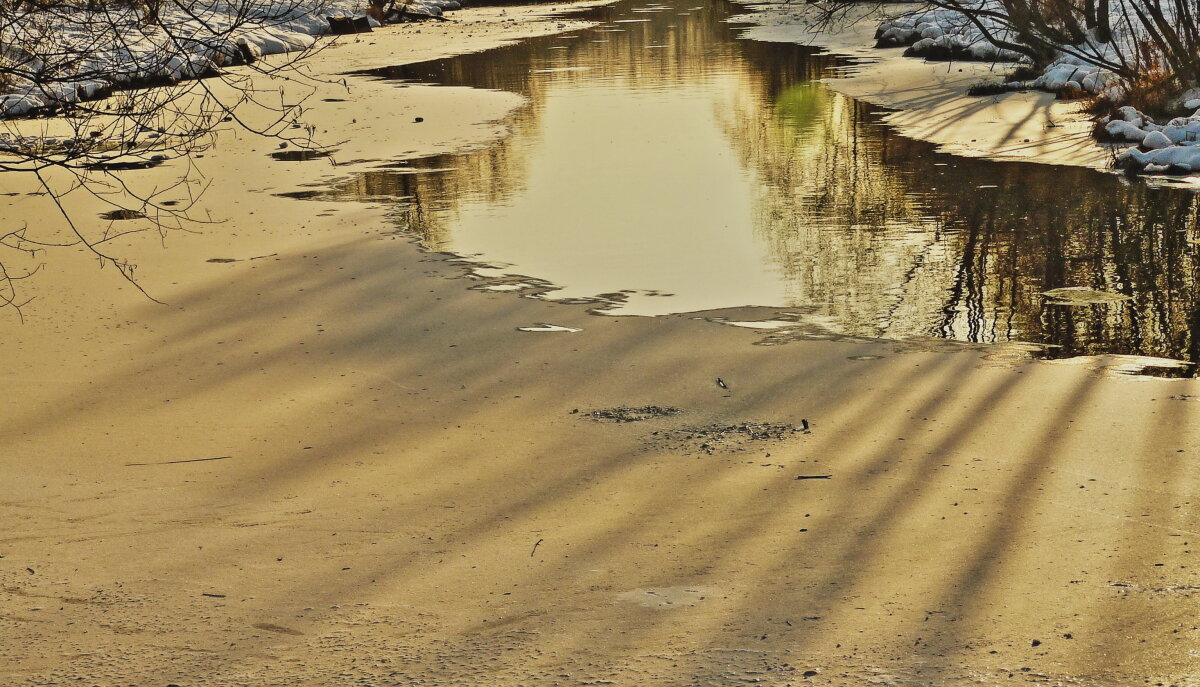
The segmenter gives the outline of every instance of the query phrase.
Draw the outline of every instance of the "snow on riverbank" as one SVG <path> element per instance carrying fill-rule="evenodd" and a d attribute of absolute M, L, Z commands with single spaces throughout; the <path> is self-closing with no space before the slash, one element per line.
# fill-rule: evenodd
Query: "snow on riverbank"
<path fill-rule="evenodd" d="M 1018 63 L 1028 60 L 1018 52 L 1000 47 L 989 41 L 981 28 L 961 13 L 946 8 L 928 11 L 908 12 L 880 22 L 876 32 L 877 47 L 909 46 L 906 55 L 941 60 L 971 60 Z M 1002 85 L 1010 90 L 1035 89 L 1053 92 L 1067 91 L 1105 96 L 1114 101 L 1123 99 L 1120 81 L 1116 74 L 1083 58 L 1091 53 L 1109 60 L 1116 60 L 1111 50 L 1098 43 L 1076 46 L 1068 46 L 1064 52 L 1044 67 L 1040 75 L 1030 80 L 1009 82 Z M 996 20 L 986 16 L 976 18 L 991 35 L 1003 41 L 1016 41 L 1005 26 Z"/>
<path fill-rule="evenodd" d="M 64 8 L 20 14 L 0 30 L 0 75 L 13 77 L 0 88 L 0 117 L 24 115 L 43 108 L 105 96 L 112 88 L 199 78 L 226 66 L 251 61 L 265 55 L 299 51 L 312 47 L 318 36 L 329 32 L 328 16 L 362 16 L 366 0 L 178 0 L 164 5 L 157 23 L 144 22 L 145 9 L 109 6 L 93 12 Z M 459 6 L 452 0 L 423 0 L 430 15 Z"/>
<path fill-rule="evenodd" d="M 995 73 L 1010 73 L 1029 61 L 1015 52 L 995 47 L 964 15 L 946 10 L 922 10 L 911 4 L 884 4 L 846 14 L 832 31 L 817 10 L 782 2 L 746 3 L 758 28 L 747 31 L 747 38 L 816 44 L 866 61 L 829 84 L 845 94 L 896 110 L 886 118 L 907 135 L 941 144 L 944 150 L 961 154 L 1098 167 L 1112 166 L 1113 154 L 1089 134 L 1095 121 L 1079 107 L 1077 97 L 1091 95 L 1120 105 L 1126 98 L 1125 84 L 1115 73 L 1084 60 L 1079 53 L 1097 46 L 1067 46 L 1059 56 L 1027 80 L 997 80 Z M 1174 118 L 1154 119 L 1130 107 L 1121 107 L 1113 116 L 1099 119 L 1104 142 L 1139 144 L 1116 154 L 1116 164 L 1131 171 L 1158 174 L 1200 174 L 1200 88 L 1167 101 Z M 1047 93 L 1070 97 L 1062 100 L 1047 100 Z M 984 99 L 972 94 L 980 92 L 996 97 Z M 904 48 L 903 58 L 894 48 Z"/>
<path fill-rule="evenodd" d="M 1117 156 L 1117 166 L 1134 171 L 1146 173 L 1179 175 L 1200 172 L 1200 98 L 1190 98 L 1184 106 L 1195 111 L 1190 116 L 1173 118 L 1163 125 L 1158 124 L 1150 117 L 1129 106 L 1120 108 L 1115 116 L 1101 120 L 1107 134 L 1115 140 L 1138 143 L 1138 147 L 1126 149 Z"/>
<path fill-rule="evenodd" d="M 1020 54 L 999 47 L 987 41 L 982 31 L 961 14 L 942 9 L 911 13 L 885 20 L 879 24 L 876 33 L 878 47 L 910 46 L 909 50 L 914 55 L 944 59 L 972 59 L 984 61 L 995 61 L 1014 62 L 1020 59 Z M 993 32 L 1003 32 L 1002 27 L 996 26 L 994 21 L 984 16 L 980 21 Z"/>
<path fill-rule="evenodd" d="M 1174 109 L 1184 116 L 1172 118 L 1165 124 L 1158 124 L 1149 116 L 1129 106 L 1120 107 L 1115 115 L 1099 119 L 1108 137 L 1115 142 L 1131 142 L 1139 145 L 1118 153 L 1117 165 L 1135 172 L 1181 175 L 1200 171 L 1200 99 L 1198 89 L 1175 98 Z M 1023 60 L 1021 55 L 995 46 L 986 39 L 982 31 L 960 13 L 946 10 L 907 14 L 880 22 L 876 35 L 880 47 L 909 45 L 906 55 L 940 59 L 975 59 L 1017 62 Z M 1127 91 L 1124 81 L 1111 71 L 1089 61 L 1088 55 L 1114 61 L 1129 37 L 1122 35 L 1107 43 L 1092 42 L 1085 45 L 1064 47 L 1064 53 L 1044 67 L 1035 79 L 1003 83 L 1000 88 L 1013 91 L 1031 89 L 1074 95 L 1087 94 L 1118 104 L 1126 101 Z M 1002 39 L 1011 39 L 993 23 L 989 28 Z"/>
<path fill-rule="evenodd" d="M 940 151 L 971 157 L 1099 168 L 1109 166 L 1113 155 L 1092 136 L 1094 121 L 1079 112 L 1078 105 L 1041 91 L 1004 92 L 984 99 L 968 93 L 972 86 L 1010 72 L 1013 64 L 972 61 L 939 62 L 903 57 L 901 48 L 877 49 L 876 28 L 882 20 L 912 9 L 912 5 L 863 3 L 836 22 L 835 30 L 824 30 L 812 5 L 780 2 L 760 3 L 741 0 L 748 12 L 733 20 L 746 26 L 739 34 L 745 40 L 795 43 L 818 47 L 853 60 L 836 75 L 821 79 L 825 86 L 841 94 L 883 108 L 880 117 L 899 134 L 938 145 Z"/>

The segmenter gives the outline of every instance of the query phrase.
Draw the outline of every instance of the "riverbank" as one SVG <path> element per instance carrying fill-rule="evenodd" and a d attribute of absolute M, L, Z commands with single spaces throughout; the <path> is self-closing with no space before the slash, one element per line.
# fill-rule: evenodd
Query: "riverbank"
<path fill-rule="evenodd" d="M 875 48 L 874 31 L 890 11 L 904 11 L 905 6 L 869 3 L 870 7 L 853 10 L 836 32 L 813 31 L 813 10 L 809 6 L 786 3 L 744 3 L 749 11 L 743 19 L 753 25 L 744 34 L 745 39 L 809 44 L 854 58 L 859 64 L 842 77 L 824 80 L 828 86 L 842 94 L 893 110 L 884 119 L 902 135 L 937 144 L 942 151 L 964 156 L 1088 167 L 1102 169 L 1112 164 L 1113 153 L 1092 137 L 1093 120 L 1079 110 L 1078 102 L 1057 100 L 1051 92 L 1023 91 L 984 96 L 968 95 L 967 89 L 984 81 L 1000 81 L 1011 72 L 1014 65 L 963 61 L 941 62 L 903 56 L 904 48 Z"/>
<path fill-rule="evenodd" d="M 388 225 L 384 208 L 275 196 L 325 185 L 328 163 L 274 161 L 274 142 L 228 137 L 206 156 L 215 224 L 198 233 L 123 238 L 146 287 L 167 306 L 150 303 L 81 255 L 58 253 L 29 285 L 26 324 L 2 327 L 1 455 L 0 682 L 11 685 L 598 684 L 886 684 L 1045 683 L 1121 686 L 1140 679 L 1185 685 L 1195 671 L 1197 578 L 1193 560 L 1197 383 L 1113 375 L 1120 358 L 1035 362 L 1019 347 L 973 347 L 939 341 L 797 341 L 757 347 L 763 333 L 715 324 L 702 317 L 768 318 L 769 310 L 643 318 L 592 316 L 586 308 L 485 290 L 453 256 L 420 250 Z M 509 94 L 350 79 L 351 92 L 319 91 L 312 112 L 350 171 L 413 156 L 485 145 L 505 132 L 504 116 L 523 101 Z M 535 7 L 460 11 L 474 23 L 389 29 L 323 55 L 318 74 L 392 64 L 580 26 Z M 42 198 L 19 197 L 5 215 L 48 223 Z M 69 195 L 76 213 L 103 207 Z"/>

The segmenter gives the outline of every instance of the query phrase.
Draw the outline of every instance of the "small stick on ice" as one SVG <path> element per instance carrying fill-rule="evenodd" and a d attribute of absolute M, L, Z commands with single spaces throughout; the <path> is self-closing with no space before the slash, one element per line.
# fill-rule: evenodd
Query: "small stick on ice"
<path fill-rule="evenodd" d="M 545 539 L 538 539 L 533 546 L 533 547 L 530 554 L 531 559 L 533 557 L 538 547 L 544 540 Z"/>
<path fill-rule="evenodd" d="M 146 463 L 127 463 L 126 466 L 140 466 L 163 465 L 213 461 L 229 459 L 232 456 L 220 456 L 218 457 L 214 457 L 191 459 L 187 459 L 167 461 Z"/>

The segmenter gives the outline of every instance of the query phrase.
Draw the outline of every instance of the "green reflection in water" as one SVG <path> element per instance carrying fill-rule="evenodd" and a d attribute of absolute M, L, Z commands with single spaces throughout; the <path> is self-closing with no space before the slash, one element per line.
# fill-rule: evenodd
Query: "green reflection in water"
<path fill-rule="evenodd" d="M 818 84 L 805 82 L 789 86 L 775 98 L 774 116 L 781 121 L 804 130 L 823 120 L 823 113 L 829 106 L 830 92 Z"/>

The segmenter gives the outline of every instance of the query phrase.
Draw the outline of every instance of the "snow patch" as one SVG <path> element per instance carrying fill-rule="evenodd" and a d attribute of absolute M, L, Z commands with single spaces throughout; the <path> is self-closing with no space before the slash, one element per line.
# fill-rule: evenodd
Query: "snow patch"
<path fill-rule="evenodd" d="M 143 23 L 141 11 L 130 7 L 104 7 L 95 11 L 40 11 L 20 13 L 0 29 L 0 57 L 15 79 L 0 95 L 0 117 L 22 116 L 40 109 L 99 97 L 116 88 L 193 79 L 214 73 L 224 67 L 268 55 L 300 51 L 314 46 L 317 36 L 329 33 L 329 16 L 362 16 L 366 0 L 196 0 L 163 8 L 158 24 Z M 461 6 L 456 0 L 419 0 L 405 7 L 409 13 L 433 16 Z"/>

